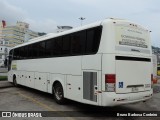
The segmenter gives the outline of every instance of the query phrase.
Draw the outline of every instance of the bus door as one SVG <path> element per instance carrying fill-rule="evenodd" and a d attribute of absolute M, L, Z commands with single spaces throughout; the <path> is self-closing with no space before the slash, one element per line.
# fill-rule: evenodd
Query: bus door
<path fill-rule="evenodd" d="M 86 103 L 88 102 L 89 103 L 91 102 L 96 105 L 100 105 L 101 103 L 100 104 L 101 95 L 100 90 L 101 92 L 101 72 L 99 71 L 83 71 L 83 98 Z"/>
<path fill-rule="evenodd" d="M 9 57 L 8 55 L 7 57 L 8 62 L 7 60 L 8 67 L 8 71 L 12 70 L 11 69 L 11 67 L 13 56 L 13 51 L 12 49 L 9 53 Z"/>

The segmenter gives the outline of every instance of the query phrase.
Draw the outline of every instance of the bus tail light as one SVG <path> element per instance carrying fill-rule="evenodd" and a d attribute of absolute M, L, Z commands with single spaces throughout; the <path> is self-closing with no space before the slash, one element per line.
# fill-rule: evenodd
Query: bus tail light
<path fill-rule="evenodd" d="M 105 77 L 105 90 L 108 92 L 114 92 L 115 90 L 116 76 L 115 74 L 106 74 Z"/>

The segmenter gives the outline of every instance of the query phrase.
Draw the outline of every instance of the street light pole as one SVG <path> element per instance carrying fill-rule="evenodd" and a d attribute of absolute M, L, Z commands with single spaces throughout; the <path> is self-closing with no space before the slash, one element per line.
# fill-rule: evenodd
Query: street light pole
<path fill-rule="evenodd" d="M 78 18 L 81 20 L 81 27 L 82 25 L 83 20 L 85 20 L 85 18 L 83 17 Z"/>

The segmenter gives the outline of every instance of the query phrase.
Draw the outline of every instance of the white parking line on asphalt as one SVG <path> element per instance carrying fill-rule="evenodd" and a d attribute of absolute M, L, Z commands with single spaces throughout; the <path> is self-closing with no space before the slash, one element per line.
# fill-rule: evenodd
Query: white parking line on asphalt
<path fill-rule="evenodd" d="M 64 113 L 58 112 L 59 111 L 55 109 L 50 107 L 47 105 L 29 96 L 25 95 L 20 92 L 17 92 L 19 95 L 30 100 L 32 102 L 37 104 L 45 109 L 47 109 L 49 111 L 57 111 L 57 115 L 58 114 L 62 115 L 63 117 Z M 65 117 L 69 120 L 76 120 L 71 117 Z"/>
<path fill-rule="evenodd" d="M 49 111 L 58 111 L 48 106 L 41 102 L 40 102 L 37 100 L 29 96 L 25 95 L 20 92 L 17 92 L 19 95 L 23 97 L 28 99 L 34 103 L 35 103 L 48 110 Z"/>

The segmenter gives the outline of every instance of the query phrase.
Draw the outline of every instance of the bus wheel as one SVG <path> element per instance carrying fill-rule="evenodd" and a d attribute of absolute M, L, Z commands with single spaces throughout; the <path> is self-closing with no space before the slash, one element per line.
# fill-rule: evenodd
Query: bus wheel
<path fill-rule="evenodd" d="M 64 104 L 65 102 L 64 94 L 62 85 L 60 84 L 62 83 L 57 82 L 59 83 L 56 83 L 53 87 L 53 92 L 55 101 L 59 104 Z"/>
<path fill-rule="evenodd" d="M 14 86 L 17 87 L 18 87 L 17 81 L 15 76 L 14 75 L 13 82 Z"/>

